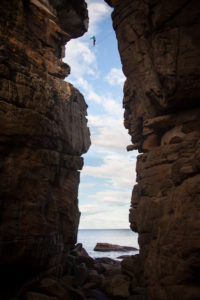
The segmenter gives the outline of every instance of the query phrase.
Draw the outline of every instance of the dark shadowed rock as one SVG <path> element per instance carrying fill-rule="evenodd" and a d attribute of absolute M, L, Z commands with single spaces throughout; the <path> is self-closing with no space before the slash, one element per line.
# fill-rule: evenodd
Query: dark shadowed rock
<path fill-rule="evenodd" d="M 118 259 L 122 259 L 130 257 L 130 255 L 122 255 L 118 257 L 116 258 Z"/>
<path fill-rule="evenodd" d="M 145 296 L 141 295 L 132 295 L 128 297 L 128 300 L 145 300 Z"/>
<path fill-rule="evenodd" d="M 97 243 L 94 249 L 94 251 L 108 252 L 111 251 L 122 251 L 126 252 L 127 251 L 134 251 L 138 250 L 137 248 L 128 246 L 122 246 L 114 244 L 104 243 Z"/>
<path fill-rule="evenodd" d="M 25 296 L 25 300 L 58 300 L 58 298 L 56 297 L 50 296 L 43 294 L 35 292 L 28 292 Z"/>
<path fill-rule="evenodd" d="M 78 189 L 80 174 L 83 164 L 82 154 L 88 150 L 90 143 L 89 133 L 86 116 L 87 105 L 82 95 L 75 87 L 63 80 L 70 72 L 70 67 L 62 61 L 64 54 L 64 45 L 73 37 L 81 36 L 86 30 L 88 18 L 86 3 L 82 0 L 71 1 L 31 0 L 1 0 L 0 5 L 0 127 L 0 170 L 1 174 L 0 189 L 0 266 L 5 282 L 1 284 L 9 293 L 14 291 L 14 286 L 20 286 L 24 281 L 28 281 L 33 277 L 59 264 L 64 265 L 70 249 L 76 242 L 80 213 L 78 207 Z M 10 284 L 6 286 L 9 278 Z"/>
<path fill-rule="evenodd" d="M 75 256 L 75 259 L 77 264 L 84 263 L 85 263 L 88 268 L 93 268 L 93 266 L 95 262 L 93 258 L 89 256 L 86 250 L 84 249 L 82 244 L 80 243 L 78 244 L 77 244 L 71 252 L 71 254 Z"/>
<path fill-rule="evenodd" d="M 93 289 L 89 291 L 87 296 L 89 297 L 87 298 L 91 297 L 91 299 L 102 300 L 110 300 L 110 299 L 106 294 L 101 291 L 96 289 Z"/>
<path fill-rule="evenodd" d="M 127 276 L 123 274 L 118 274 L 110 276 L 105 277 L 105 278 L 102 283 L 102 286 L 101 286 L 103 290 L 104 291 L 108 294 L 114 297 L 121 297 L 127 299 L 127 298 L 130 294 L 130 278 Z"/>
<path fill-rule="evenodd" d="M 112 265 L 116 265 L 120 264 L 120 262 L 116 260 L 112 259 L 108 257 L 97 257 L 99 258 L 95 258 L 95 262 L 100 263 L 108 264 Z"/>
<path fill-rule="evenodd" d="M 100 274 L 95 270 L 89 270 L 88 275 L 89 273 L 89 281 L 95 283 L 96 283 L 97 286 L 101 286 L 102 281 L 104 278 L 105 277 L 101 274 Z"/>
<path fill-rule="evenodd" d="M 89 257 L 88 253 L 87 252 L 83 247 L 82 243 L 77 243 L 79 244 L 76 244 L 74 248 L 71 250 L 71 254 L 75 256 L 82 256 Z"/>
<path fill-rule="evenodd" d="M 88 268 L 93 268 L 94 266 L 95 260 L 91 257 L 82 256 L 78 256 L 76 257 L 75 258 L 76 262 L 79 263 L 85 263 Z"/>
<path fill-rule="evenodd" d="M 125 110 L 124 117 L 124 124 L 131 136 L 132 145 L 126 149 L 130 151 L 137 149 L 141 153 L 137 158 L 137 183 L 133 189 L 129 219 L 133 231 L 139 232 L 140 257 L 138 265 L 132 258 L 121 264 L 125 272 L 135 276 L 138 271 L 138 277 L 134 277 L 133 284 L 140 286 L 147 286 L 147 300 L 180 299 L 184 300 L 199 299 L 200 291 L 199 278 L 200 262 L 200 211 L 199 207 L 200 197 L 200 86 L 200 44 L 199 40 L 200 16 L 200 2 L 184 0 L 167 1 L 163 0 L 106 0 L 114 9 L 112 16 L 124 73 L 127 78 L 124 87 L 124 94 L 123 105 Z"/>
<path fill-rule="evenodd" d="M 60 283 L 58 280 L 50 278 L 46 278 L 42 280 L 41 280 L 39 289 L 46 294 L 49 295 L 57 297 L 64 297 L 66 293 L 66 289 Z"/>
<path fill-rule="evenodd" d="M 75 280 L 77 285 L 79 286 L 83 285 L 86 281 L 88 277 L 88 270 L 85 264 L 86 263 L 82 263 L 77 266 L 76 266 L 74 274 Z"/>

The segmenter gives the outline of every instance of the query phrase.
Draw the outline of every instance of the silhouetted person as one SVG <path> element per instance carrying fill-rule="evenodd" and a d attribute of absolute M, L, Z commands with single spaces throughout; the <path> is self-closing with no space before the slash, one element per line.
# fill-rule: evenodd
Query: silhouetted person
<path fill-rule="evenodd" d="M 93 46 L 97 45 L 96 44 L 96 37 L 95 36 L 91 36 L 93 37 L 89 38 L 93 40 Z"/>

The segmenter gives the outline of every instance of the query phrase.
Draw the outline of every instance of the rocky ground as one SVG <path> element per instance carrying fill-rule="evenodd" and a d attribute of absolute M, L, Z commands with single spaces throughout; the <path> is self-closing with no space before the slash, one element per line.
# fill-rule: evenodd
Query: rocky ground
<path fill-rule="evenodd" d="M 128 267 L 130 264 L 130 260 L 135 257 L 133 256 L 128 257 L 122 262 L 105 257 L 93 259 L 88 254 L 81 244 L 77 244 L 68 257 L 67 264 L 63 267 L 60 266 L 55 269 L 50 270 L 48 273 L 42 274 L 26 284 L 20 289 L 15 297 L 11 298 L 13 300 L 17 300 L 21 299 L 26 300 L 65 300 L 69 299 L 78 300 L 82 300 L 86 299 L 91 300 L 97 299 L 102 300 L 116 299 L 117 300 L 123 299 L 134 300 L 144 300 L 143 289 L 134 289 L 133 280 L 133 276 Z"/>

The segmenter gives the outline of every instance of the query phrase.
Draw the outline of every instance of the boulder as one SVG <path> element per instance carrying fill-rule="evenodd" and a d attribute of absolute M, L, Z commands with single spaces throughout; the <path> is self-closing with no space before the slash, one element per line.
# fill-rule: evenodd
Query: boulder
<path fill-rule="evenodd" d="M 121 272 L 121 266 L 120 264 L 118 265 L 102 264 L 101 264 L 103 268 L 103 272 L 102 273 L 107 276 L 108 275 L 113 275 L 120 274 Z"/>
<path fill-rule="evenodd" d="M 127 299 L 130 295 L 129 289 L 130 287 L 130 280 L 128 276 L 122 274 L 118 274 L 114 276 L 109 276 L 104 279 L 102 283 L 101 289 L 104 291 L 108 294 L 114 297 L 121 297 Z"/>
<path fill-rule="evenodd" d="M 145 282 L 143 271 L 142 261 L 140 255 L 138 254 L 126 258 L 123 260 L 122 260 L 121 264 L 122 272 L 127 275 L 130 276 L 133 280 L 133 289 L 135 289 L 137 285 L 137 287 L 141 287 L 145 286 L 146 283 Z"/>
<path fill-rule="evenodd" d="M 48 296 L 40 293 L 34 292 L 28 292 L 25 296 L 25 300 L 57 300 L 58 298 L 56 297 Z"/>
<path fill-rule="evenodd" d="M 71 252 L 72 255 L 76 256 L 80 256 L 89 257 L 89 255 L 85 249 L 83 247 L 82 243 L 78 243 Z"/>
<path fill-rule="evenodd" d="M 88 296 L 89 296 L 93 299 L 98 300 L 109 300 L 110 298 L 109 299 L 107 295 L 106 297 L 106 294 L 101 291 L 96 289 L 93 289 L 89 291 Z"/>
<path fill-rule="evenodd" d="M 130 295 L 132 296 L 128 297 L 128 300 L 145 300 L 145 297 L 142 295 Z"/>
<path fill-rule="evenodd" d="M 120 262 L 116 260 L 112 259 L 108 257 L 97 257 L 99 258 L 95 258 L 95 262 L 100 263 L 109 264 L 113 265 L 117 265 L 121 263 Z"/>
<path fill-rule="evenodd" d="M 66 294 L 66 290 L 64 286 L 58 281 L 60 280 L 49 278 L 45 278 L 41 280 L 40 285 L 40 290 L 46 294 L 51 295 L 57 297 L 64 297 Z"/>
<path fill-rule="evenodd" d="M 83 285 L 86 281 L 88 277 L 88 270 L 85 264 L 86 263 L 82 263 L 76 267 L 75 272 L 75 281 L 78 286 L 79 286 Z"/>
<path fill-rule="evenodd" d="M 122 256 L 118 256 L 117 259 L 124 259 L 130 257 L 130 255 L 120 255 Z"/>
<path fill-rule="evenodd" d="M 137 251 L 138 249 L 134 247 L 126 246 L 122 246 L 114 244 L 104 243 L 97 243 L 94 249 L 94 251 L 108 252 L 111 251 Z"/>
<path fill-rule="evenodd" d="M 89 257 L 83 256 L 77 256 L 75 259 L 77 264 L 84 263 L 85 263 L 88 268 L 93 268 L 94 266 L 95 260 L 91 257 L 87 256 Z"/>
<path fill-rule="evenodd" d="M 101 285 L 102 281 L 104 278 L 105 277 L 101 274 L 97 274 L 99 273 L 95 270 L 90 270 L 89 273 L 89 282 L 91 282 L 97 284 L 99 286 Z"/>
<path fill-rule="evenodd" d="M 102 273 L 107 276 L 113 274 L 113 275 L 117 274 L 121 272 L 121 265 L 120 261 L 119 261 L 106 257 L 95 258 L 95 262 L 99 262 L 98 263 L 94 265 L 94 266 L 97 271 L 97 272 Z"/>

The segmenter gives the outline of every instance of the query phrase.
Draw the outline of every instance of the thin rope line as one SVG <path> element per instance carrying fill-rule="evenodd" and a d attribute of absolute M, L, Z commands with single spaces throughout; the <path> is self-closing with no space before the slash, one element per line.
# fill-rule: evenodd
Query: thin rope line
<path fill-rule="evenodd" d="M 112 30 L 109 34 L 108 32 L 108 35 L 99 41 L 98 44 L 100 44 L 110 36 L 113 32 Z"/>

